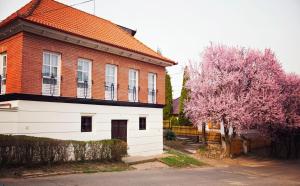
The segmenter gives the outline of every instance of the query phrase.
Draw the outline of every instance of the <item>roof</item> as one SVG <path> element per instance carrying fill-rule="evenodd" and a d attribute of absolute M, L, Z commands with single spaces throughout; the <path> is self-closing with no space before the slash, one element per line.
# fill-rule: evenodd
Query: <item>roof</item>
<path fill-rule="evenodd" d="M 109 45 L 127 50 L 165 61 L 171 64 L 176 64 L 175 62 L 159 54 L 138 40 L 119 26 L 105 19 L 95 16 L 53 0 L 32 0 L 27 4 L 23 7 L 8 17 L 0 23 L 0 28 L 19 18 L 27 21 L 61 31 L 101 42 Z"/>
<path fill-rule="evenodd" d="M 177 99 L 173 99 L 172 105 L 173 109 L 173 114 L 179 114 L 179 98 L 175 98 Z"/>

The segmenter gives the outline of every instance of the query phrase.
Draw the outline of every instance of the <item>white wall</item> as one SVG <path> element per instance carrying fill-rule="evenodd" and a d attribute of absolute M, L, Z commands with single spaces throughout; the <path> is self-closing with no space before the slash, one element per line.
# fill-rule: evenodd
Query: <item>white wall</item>
<path fill-rule="evenodd" d="M 148 155 L 161 154 L 163 151 L 163 130 L 162 132 L 163 117 L 162 108 L 156 108 L 135 107 L 113 106 L 93 105 L 83 104 L 59 103 L 30 101 L 10 101 L 16 109 L 15 111 L 4 110 L 0 110 L 0 134 L 17 134 L 60 139 L 85 140 L 94 140 L 111 139 L 111 120 L 127 120 L 127 142 L 129 147 L 128 151 L 129 155 Z M 92 132 L 81 132 L 81 115 L 92 115 L 93 117 Z M 146 130 L 139 130 L 139 116 L 146 116 L 147 120 Z"/>

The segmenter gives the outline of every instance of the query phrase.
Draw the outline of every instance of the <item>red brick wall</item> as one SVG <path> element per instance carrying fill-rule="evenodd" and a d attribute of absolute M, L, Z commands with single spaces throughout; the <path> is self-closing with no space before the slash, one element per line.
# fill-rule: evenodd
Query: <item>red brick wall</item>
<path fill-rule="evenodd" d="M 97 99 L 104 99 L 105 64 L 114 64 L 118 66 L 118 82 L 119 86 L 118 91 L 118 101 L 128 101 L 128 74 L 129 68 L 131 68 L 139 70 L 139 85 L 140 89 L 139 94 L 139 101 L 142 102 L 147 103 L 148 76 L 148 72 L 152 72 L 157 74 L 157 87 L 158 91 L 157 96 L 157 103 L 164 104 L 165 84 L 165 68 L 160 66 L 150 64 L 119 56 L 67 43 L 30 34 L 25 33 L 23 39 L 23 60 L 14 60 L 16 61 L 23 62 L 22 75 L 22 93 L 35 94 L 41 94 L 42 71 L 43 51 L 49 51 L 59 53 L 61 54 L 62 62 L 61 73 L 62 77 L 61 88 L 61 96 L 70 97 L 76 97 L 77 91 L 76 92 L 77 86 L 76 82 L 77 74 L 77 62 L 78 58 L 83 58 L 92 60 L 92 78 L 93 82 L 92 91 L 92 98 Z M 20 89 L 12 88 L 16 82 L 9 79 L 12 75 L 8 76 L 8 93 L 16 92 L 20 92 Z M 15 63 L 13 58 L 8 58 L 8 63 Z M 8 54 L 9 54 L 11 48 L 7 48 Z M 16 45 L 21 48 L 20 44 Z M 14 67 L 8 66 L 9 69 Z"/>
<path fill-rule="evenodd" d="M 23 34 L 19 33 L 5 40 L 1 41 L 0 42 L 0 53 L 6 52 L 7 54 L 7 71 L 6 88 L 6 92 L 9 93 L 20 93 L 22 88 L 21 85 L 21 81 L 22 81 L 21 77 L 22 65 L 22 58 Z"/>

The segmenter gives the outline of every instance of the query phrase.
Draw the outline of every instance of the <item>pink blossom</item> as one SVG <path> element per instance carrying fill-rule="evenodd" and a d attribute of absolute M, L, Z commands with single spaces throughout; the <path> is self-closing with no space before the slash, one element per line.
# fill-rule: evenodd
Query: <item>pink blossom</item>
<path fill-rule="evenodd" d="M 294 123 L 299 123 L 299 116 L 296 112 L 299 107 L 299 84 L 299 77 L 295 75 L 290 75 L 286 76 L 274 54 L 270 49 L 262 51 L 237 47 L 230 47 L 222 45 L 212 45 L 205 49 L 203 56 L 202 63 L 190 64 L 188 68 L 189 79 L 186 84 L 189 91 L 189 99 L 185 104 L 185 112 L 195 125 L 199 125 L 212 119 L 224 122 L 225 127 L 231 126 L 237 130 L 247 129 L 256 126 L 262 130 L 270 127 L 283 127 L 286 123 L 287 116 Z"/>

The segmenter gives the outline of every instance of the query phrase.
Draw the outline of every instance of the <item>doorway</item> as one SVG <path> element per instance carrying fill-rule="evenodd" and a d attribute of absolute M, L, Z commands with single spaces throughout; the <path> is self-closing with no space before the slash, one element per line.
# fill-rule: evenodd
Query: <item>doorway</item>
<path fill-rule="evenodd" d="M 111 138 L 114 139 L 119 139 L 124 141 L 127 142 L 127 120 L 112 120 L 111 123 Z"/>

